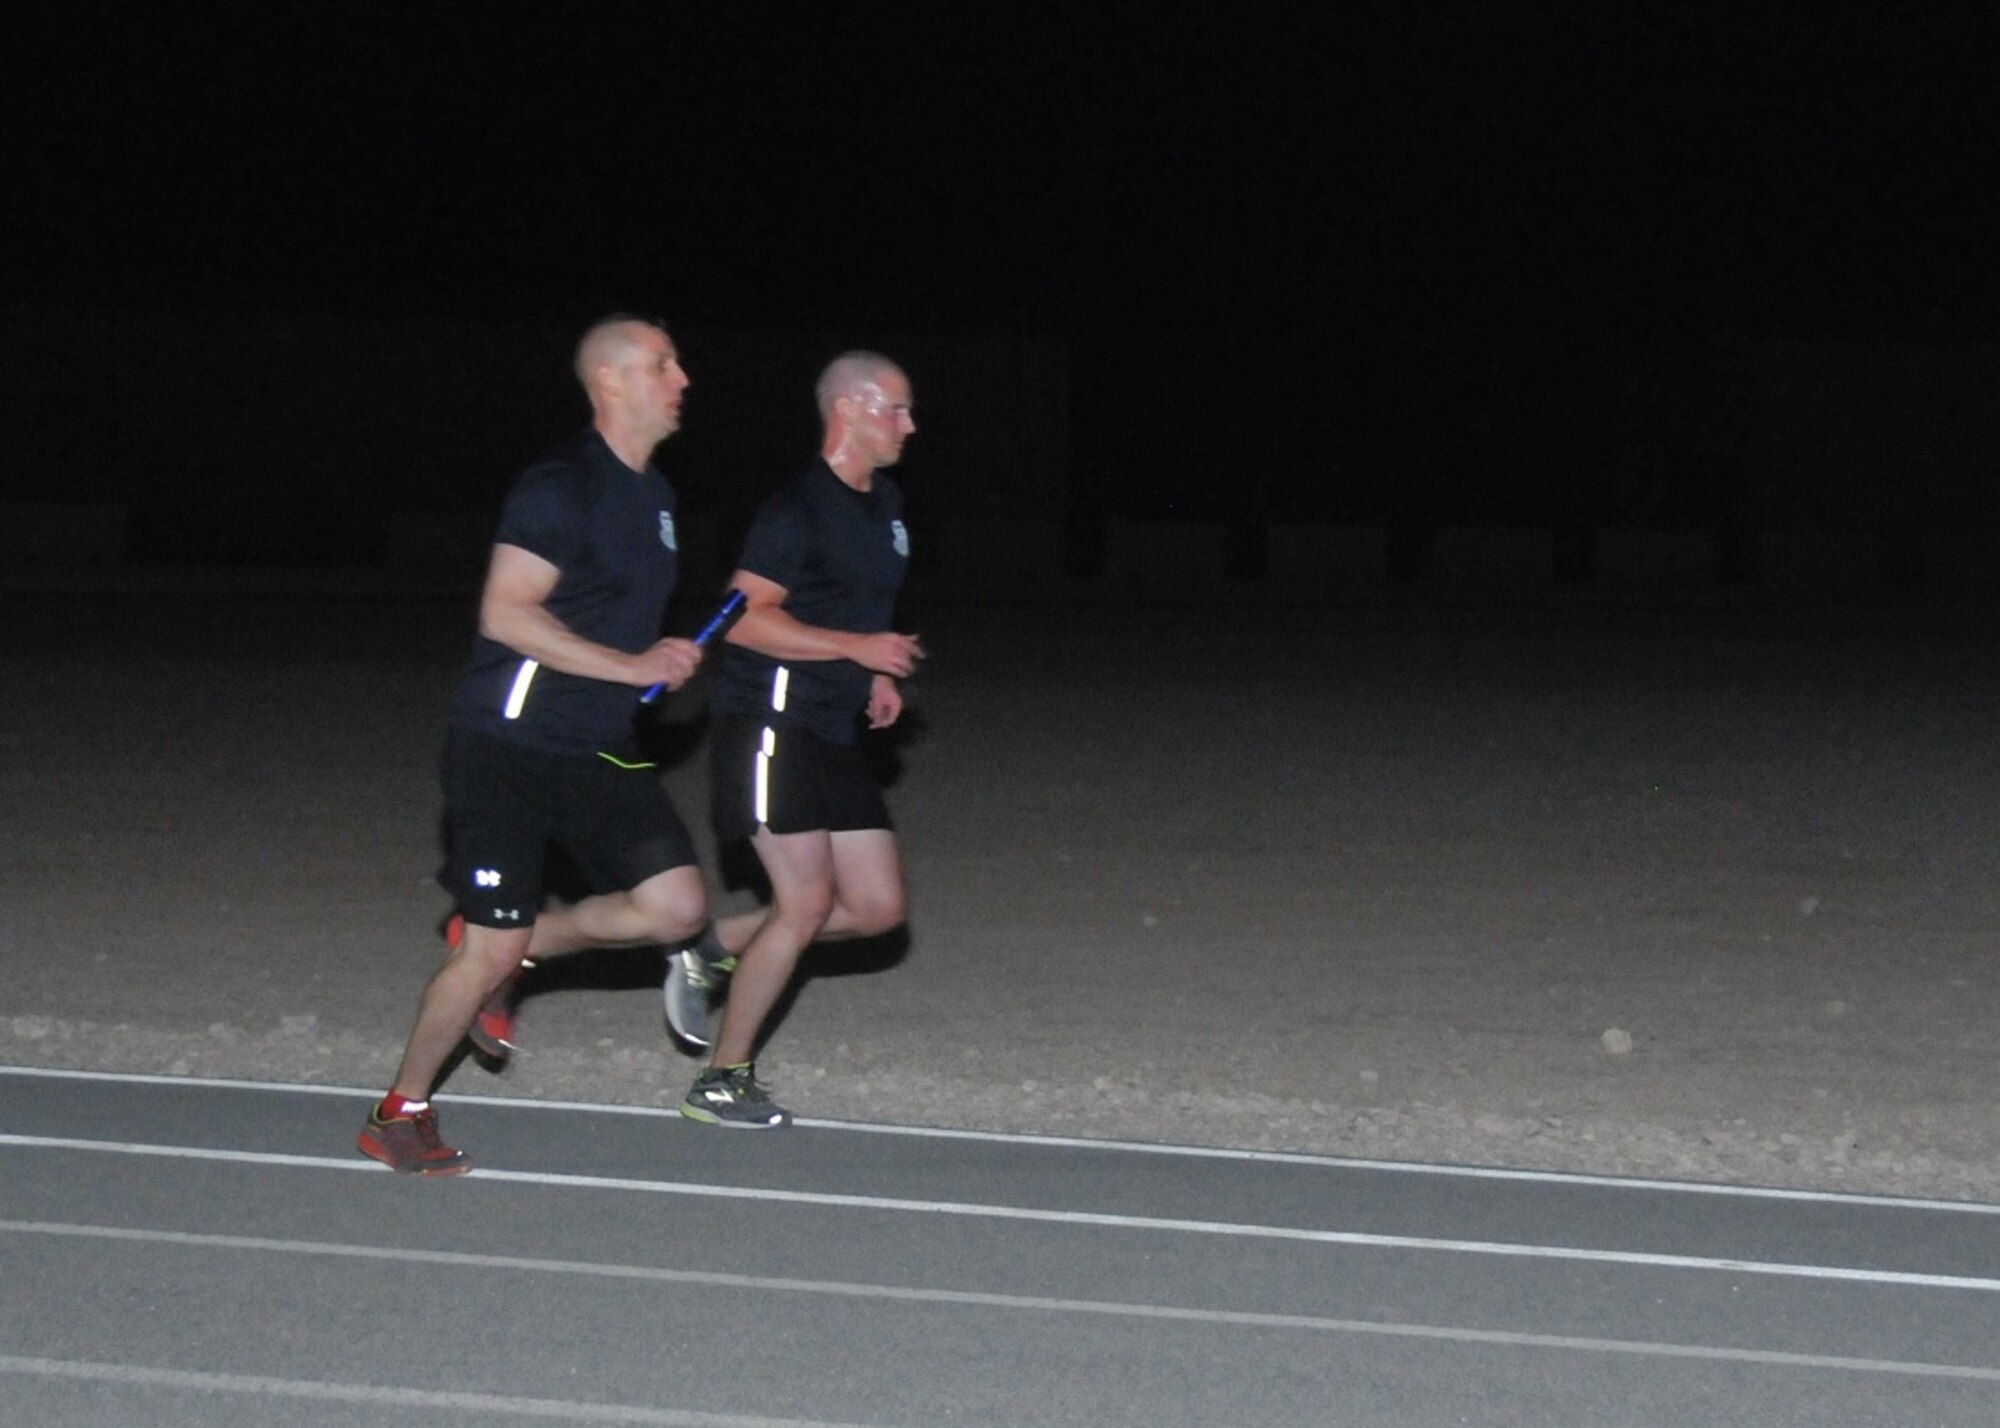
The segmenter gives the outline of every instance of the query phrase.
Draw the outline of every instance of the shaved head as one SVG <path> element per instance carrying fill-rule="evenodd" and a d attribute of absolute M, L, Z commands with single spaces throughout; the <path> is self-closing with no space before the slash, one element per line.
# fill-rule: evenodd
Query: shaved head
<path fill-rule="evenodd" d="M 868 490 L 872 472 L 897 464 L 905 439 L 916 432 L 913 395 L 908 377 L 897 363 L 876 352 L 852 349 L 835 358 L 823 371 L 816 386 L 817 403 L 824 425 L 821 454 L 838 475 L 858 489 Z"/>
<path fill-rule="evenodd" d="M 823 420 L 831 417 L 835 403 L 842 397 L 856 396 L 867 390 L 880 391 L 885 382 L 904 375 L 897 363 L 879 353 L 855 350 L 837 356 L 822 372 L 815 389 L 818 410 Z"/>
<path fill-rule="evenodd" d="M 605 367 L 616 367 L 640 353 L 649 334 L 664 331 L 654 322 L 627 314 L 614 314 L 599 321 L 584 333 L 577 346 L 574 364 L 575 375 L 587 392 L 593 391 L 593 374 Z"/>
<path fill-rule="evenodd" d="M 589 328 L 577 343 L 573 367 L 592 408 L 592 424 L 625 464 L 636 470 L 643 468 L 655 446 L 679 429 L 682 399 L 690 383 L 673 343 L 662 323 L 622 313 L 605 317 Z"/>

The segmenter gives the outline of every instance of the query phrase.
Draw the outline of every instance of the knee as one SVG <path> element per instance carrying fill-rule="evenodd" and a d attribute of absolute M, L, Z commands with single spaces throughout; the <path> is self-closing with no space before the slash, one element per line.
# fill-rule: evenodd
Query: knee
<path fill-rule="evenodd" d="M 849 920 L 857 936 L 866 937 L 879 936 L 900 927 L 907 919 L 906 895 L 899 886 L 870 891 L 866 896 L 850 900 L 843 898 Z"/>
<path fill-rule="evenodd" d="M 706 897 L 698 890 L 692 894 L 675 899 L 671 904 L 658 910 L 649 920 L 650 931 L 657 940 L 664 943 L 680 942 L 699 933 L 708 920 Z"/>
<path fill-rule="evenodd" d="M 810 887 L 791 889 L 778 894 L 774 900 L 776 918 L 794 931 L 801 944 L 815 938 L 831 917 L 836 904 L 832 888 L 825 885 L 815 885 Z"/>
<path fill-rule="evenodd" d="M 469 926 L 461 944 L 447 951 L 447 961 L 456 961 L 476 968 L 488 991 L 495 989 L 518 970 L 528 951 L 531 929 L 497 929 Z"/>
<path fill-rule="evenodd" d="M 706 893 L 698 874 L 691 869 L 678 869 L 633 890 L 632 901 L 643 922 L 647 936 L 662 943 L 679 942 L 693 936 L 705 925 L 708 915 Z"/>

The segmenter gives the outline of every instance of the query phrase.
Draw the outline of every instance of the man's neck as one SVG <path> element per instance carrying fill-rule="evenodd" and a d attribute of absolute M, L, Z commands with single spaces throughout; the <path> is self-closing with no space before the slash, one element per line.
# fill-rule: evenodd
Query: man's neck
<path fill-rule="evenodd" d="M 843 483 L 858 491 L 868 491 L 872 489 L 875 468 L 864 459 L 838 446 L 830 446 L 822 449 L 822 458 Z"/>
<path fill-rule="evenodd" d="M 649 465 L 652 452 L 658 443 L 648 441 L 627 429 L 622 429 L 617 423 L 595 422 L 595 428 L 614 454 L 623 464 L 636 473 L 644 471 Z"/>

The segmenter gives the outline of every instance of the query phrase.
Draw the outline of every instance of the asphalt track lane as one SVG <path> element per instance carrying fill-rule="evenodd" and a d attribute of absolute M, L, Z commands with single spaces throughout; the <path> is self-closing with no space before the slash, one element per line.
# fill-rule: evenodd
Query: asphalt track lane
<path fill-rule="evenodd" d="M 1376 1167 L 1336 1162 L 808 1125 L 781 1135 L 729 1135 L 654 1113 L 450 1099 L 445 1123 L 486 1168 L 455 1182 L 392 1177 L 349 1151 L 367 1093 L 24 1073 L 0 1075 L 6 1261 L 0 1399 L 22 1423 L 106 1423 L 120 1393 L 189 1405 L 187 1421 L 409 1421 L 412 1410 L 526 1421 L 761 1423 L 1990 1423 L 2000 1416 L 2000 1279 L 1993 1276 L 1991 1208 Z"/>

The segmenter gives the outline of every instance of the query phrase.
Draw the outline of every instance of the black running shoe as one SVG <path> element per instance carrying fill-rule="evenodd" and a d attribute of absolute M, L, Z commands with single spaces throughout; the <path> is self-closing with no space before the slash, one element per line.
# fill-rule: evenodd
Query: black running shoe
<path fill-rule="evenodd" d="M 791 1114 L 775 1103 L 755 1077 L 753 1064 L 745 1063 L 729 1067 L 707 1067 L 700 1072 L 680 1108 L 682 1115 L 699 1122 L 733 1128 L 779 1128 L 791 1124 Z"/>

